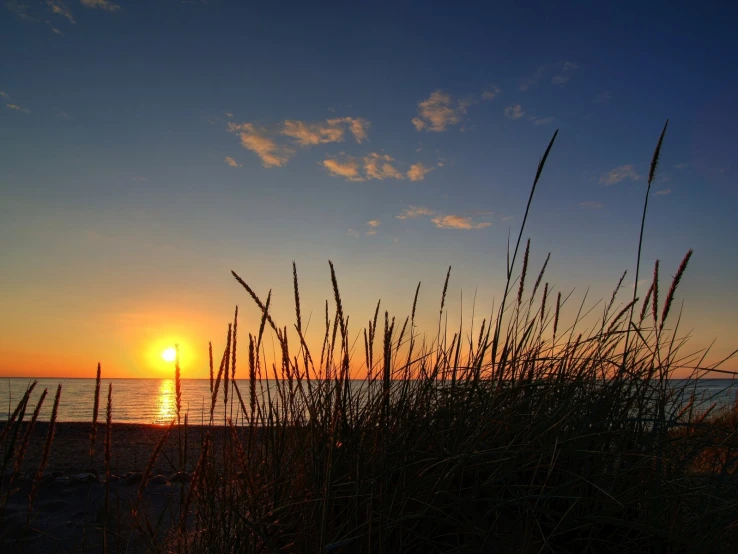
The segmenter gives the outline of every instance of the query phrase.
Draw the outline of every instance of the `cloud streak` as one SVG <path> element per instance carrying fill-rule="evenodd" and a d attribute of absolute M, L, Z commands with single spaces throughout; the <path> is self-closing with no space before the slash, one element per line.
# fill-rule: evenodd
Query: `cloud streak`
<path fill-rule="evenodd" d="M 425 166 L 421 163 L 416 163 L 411 165 L 408 171 L 404 172 L 397 167 L 397 161 L 389 155 L 373 152 L 363 157 L 356 157 L 347 155 L 343 153 L 338 156 L 323 160 L 322 164 L 331 176 L 342 177 L 350 181 L 383 180 L 387 179 L 419 181 L 424 179 L 427 174 L 435 169 Z"/>
<path fill-rule="evenodd" d="M 540 66 L 532 76 L 521 83 L 519 87 L 521 91 L 525 91 L 545 80 L 550 80 L 551 85 L 564 86 L 572 77 L 575 72 L 579 67 L 576 63 L 565 61 L 560 61 Z"/>
<path fill-rule="evenodd" d="M 229 166 L 233 168 L 237 168 L 242 167 L 242 164 L 240 164 L 233 158 L 229 156 L 225 156 L 225 161 Z"/>
<path fill-rule="evenodd" d="M 120 6 L 114 3 L 107 0 L 81 0 L 82 5 L 88 8 L 101 9 L 112 12 L 120 10 Z"/>
<path fill-rule="evenodd" d="M 27 14 L 28 8 L 24 3 L 14 0 L 6 0 L 4 4 L 6 9 L 10 11 L 16 15 L 20 19 L 29 22 L 37 23 L 39 20 Z"/>
<path fill-rule="evenodd" d="M 489 101 L 493 100 L 495 97 L 501 93 L 501 89 L 493 85 L 484 91 L 481 96 L 482 100 Z"/>
<path fill-rule="evenodd" d="M 241 145 L 257 154 L 265 167 L 283 167 L 295 153 L 295 149 L 290 146 L 299 146 L 305 149 L 322 144 L 343 142 L 347 134 L 352 135 L 358 144 L 367 139 L 367 132 L 371 122 L 359 117 L 330 118 L 322 122 L 310 123 L 298 120 L 286 120 L 279 124 L 266 127 L 258 127 L 252 123 L 242 123 L 228 122 L 227 131 L 236 133 L 240 137 Z M 346 174 L 347 168 L 340 168 L 336 161 L 322 164 L 335 174 Z M 227 117 L 232 117 L 233 113 L 227 112 Z"/>
<path fill-rule="evenodd" d="M 357 160 L 353 158 L 349 158 L 346 162 L 341 162 L 335 159 L 329 159 L 323 160 L 322 164 L 328 171 L 331 176 L 342 177 L 349 181 L 363 181 L 367 179 L 361 174 L 359 164 Z"/>
<path fill-rule="evenodd" d="M 297 120 L 285 120 L 282 126 L 281 134 L 295 140 L 300 147 L 308 147 L 326 143 L 343 142 L 346 132 L 350 132 L 354 137 L 357 143 L 361 143 L 367 139 L 367 130 L 371 123 L 361 118 L 344 117 L 331 119 L 318 123 L 308 123 Z"/>
<path fill-rule="evenodd" d="M 434 170 L 434 168 L 425 166 L 421 163 L 411 164 L 411 166 L 407 173 L 407 175 L 410 181 L 419 181 L 424 179 L 427 174 Z"/>
<path fill-rule="evenodd" d="M 428 208 L 415 206 L 411 206 L 402 211 L 402 213 L 396 216 L 395 215 L 396 219 L 403 220 L 416 218 L 424 216 L 431 216 L 435 215 L 435 211 Z"/>
<path fill-rule="evenodd" d="M 551 84 L 560 86 L 566 84 L 571 78 L 574 72 L 574 71 L 578 69 L 578 65 L 571 62 L 565 61 L 559 72 L 551 78 Z"/>
<path fill-rule="evenodd" d="M 410 206 L 394 217 L 397 219 L 402 220 L 414 219 L 422 217 L 428 217 L 435 226 L 442 229 L 471 230 L 487 228 L 491 226 L 493 222 L 487 221 L 476 221 L 471 216 L 451 214 L 442 214 L 426 207 L 418 206 Z M 477 215 L 490 215 L 488 212 L 480 213 Z"/>
<path fill-rule="evenodd" d="M 458 215 L 450 215 L 440 216 L 433 217 L 432 220 L 436 227 L 446 229 L 458 229 L 463 230 L 480 229 L 492 226 L 492 222 L 474 222 L 471 217 L 467 217 Z"/>
<path fill-rule="evenodd" d="M 463 119 L 467 112 L 468 107 L 475 102 L 472 100 L 456 100 L 450 95 L 440 90 L 433 91 L 429 98 L 418 103 L 418 116 L 411 120 L 417 131 L 438 132 L 446 131 L 449 126 L 458 125 Z"/>
<path fill-rule="evenodd" d="M 610 186 L 618 183 L 626 179 L 629 179 L 633 181 L 639 180 L 640 178 L 633 165 L 625 164 L 614 168 L 608 172 L 602 174 L 599 180 L 599 183 L 606 186 Z"/>
<path fill-rule="evenodd" d="M 12 103 L 6 103 L 6 108 L 16 111 L 23 112 L 21 113 L 29 114 L 30 110 L 16 104 Z"/>
<path fill-rule="evenodd" d="M 551 123 L 555 121 L 555 117 L 549 117 L 539 118 L 534 116 L 530 116 L 530 121 L 532 121 L 533 125 L 537 126 L 542 125 L 546 125 Z"/>
<path fill-rule="evenodd" d="M 393 165 L 394 160 L 391 156 L 376 153 L 372 153 L 364 158 L 364 170 L 368 179 L 375 179 L 379 180 L 390 179 L 396 179 L 400 180 L 404 178 L 404 174 Z"/>
<path fill-rule="evenodd" d="M 525 112 L 520 104 L 516 104 L 508 106 L 504 109 L 504 115 L 508 118 L 514 120 L 521 118 L 525 113 Z"/>
<path fill-rule="evenodd" d="M 77 24 L 72 14 L 70 9 L 60 0 L 47 0 L 46 4 L 49 6 L 54 14 L 64 17 L 72 24 Z M 51 30 L 55 30 L 53 26 Z"/>
<path fill-rule="evenodd" d="M 257 128 L 251 123 L 245 123 L 241 124 L 229 123 L 228 130 L 237 133 L 240 139 L 241 144 L 244 148 L 257 154 L 266 168 L 277 167 L 283 167 L 294 153 L 294 150 L 278 144 L 269 137 L 265 129 Z"/>

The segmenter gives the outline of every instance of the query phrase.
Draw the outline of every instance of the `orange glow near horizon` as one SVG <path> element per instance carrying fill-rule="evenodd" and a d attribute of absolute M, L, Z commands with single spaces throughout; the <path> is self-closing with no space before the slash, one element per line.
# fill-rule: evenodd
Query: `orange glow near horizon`
<path fill-rule="evenodd" d="M 221 322 L 204 311 L 167 311 L 152 308 L 125 319 L 125 324 L 116 323 L 110 332 L 105 326 L 111 319 L 96 320 L 80 327 L 66 324 L 50 334 L 42 349 L 37 349 L 35 336 L 18 334 L 12 348 L 0 349 L 0 376 L 28 378 L 94 378 L 97 362 L 101 361 L 103 378 L 137 378 L 174 379 L 175 344 L 179 345 L 181 379 L 205 379 L 209 378 L 208 341 L 212 339 L 214 370 L 217 375 L 226 341 L 224 336 L 230 314 L 223 309 Z M 248 332 L 258 331 L 259 310 L 242 306 L 239 316 L 237 368 L 237 378 L 248 378 Z M 275 341 L 267 327 L 264 342 L 265 346 L 260 353 L 263 366 L 270 368 L 273 362 L 279 369 L 281 360 L 279 349 L 270 348 Z M 367 375 L 362 348 L 351 360 L 351 378 L 362 379 Z M 305 333 L 306 343 L 314 355 L 320 352 L 323 339 L 322 330 L 313 329 Z M 426 329 L 434 330 L 437 313 L 428 317 L 418 316 L 416 326 L 419 345 Z M 724 339 L 722 345 L 713 349 L 703 363 L 705 367 L 727 356 Z M 684 352 L 699 352 L 708 345 L 701 336 L 685 347 Z M 559 334 L 562 338 L 572 318 L 562 310 Z M 300 343 L 294 331 L 289 331 L 290 348 Z M 681 369 L 672 376 L 681 379 L 690 375 L 691 370 Z M 382 354 L 379 338 L 375 345 L 374 364 Z M 588 324 L 597 325 L 596 314 L 593 320 L 582 323 L 581 331 L 588 329 Z M 455 328 L 460 322 L 452 317 L 448 328 Z M 724 374 L 710 373 L 709 378 L 724 378 Z M 351 343 L 360 334 L 358 330 L 352 332 Z M 722 369 L 733 369 L 734 365 L 726 364 Z M 709 328 L 710 332 L 718 333 L 719 328 Z M 407 353 L 403 346 L 401 357 Z M 558 341 L 557 352 L 563 343 Z M 454 304 L 448 311 L 453 314 Z"/>

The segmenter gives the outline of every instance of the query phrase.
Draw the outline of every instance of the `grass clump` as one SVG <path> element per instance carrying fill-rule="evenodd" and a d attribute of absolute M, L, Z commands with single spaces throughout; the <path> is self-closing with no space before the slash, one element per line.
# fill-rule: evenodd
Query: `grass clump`
<path fill-rule="evenodd" d="M 147 478 L 167 435 L 156 448 L 142 480 L 132 516 L 148 550 L 188 552 L 724 552 L 738 550 L 738 415 L 702 405 L 690 391 L 696 380 L 675 385 L 670 377 L 693 358 L 682 353 L 684 340 L 665 324 L 692 251 L 688 251 L 674 277 L 663 305 L 659 306 L 659 262 L 647 293 L 617 305 L 623 274 L 598 324 L 582 330 L 582 306 L 569 328 L 561 324 L 569 300 L 544 281 L 548 256 L 527 299 L 525 281 L 529 268 L 530 240 L 526 245 L 518 280 L 515 265 L 532 199 L 557 135 L 553 136 L 537 169 L 522 226 L 506 270 L 505 291 L 499 307 L 475 334 L 461 328 L 450 337 L 442 324 L 451 268 L 444 281 L 437 337 L 430 342 L 416 333 L 415 316 L 420 286 L 416 290 L 411 312 L 402 322 L 379 306 L 358 337 L 363 339 L 363 381 L 350 379 L 359 355 L 340 296 L 338 273 L 330 263 L 334 310 L 326 303 L 325 328 L 320 357 L 309 352 L 301 310 L 297 268 L 292 264 L 296 320 L 292 331 L 277 325 L 270 313 L 271 291 L 264 303 L 243 278 L 233 273 L 262 313 L 258 331 L 248 334 L 248 357 L 236 357 L 238 310 L 228 327 L 226 345 L 216 372 L 210 343 L 210 420 L 197 456 L 190 456 L 192 473 L 180 496 L 178 519 L 163 531 L 153 530 L 142 508 Z M 27 401 L 27 393 L 0 437 L 12 447 Z M 241 390 L 235 378 L 237 361 L 246 360 L 249 390 Z M 106 475 L 109 455 L 112 392 L 109 388 L 105 436 Z M 270 333 L 276 341 L 277 360 L 267 361 L 262 344 Z M 185 425 L 178 470 L 185 470 L 188 445 Z M 655 174 L 666 126 L 652 159 L 649 186 Z M 215 421 L 215 406 L 221 399 L 228 407 L 224 421 Z M 639 239 L 636 284 L 646 215 L 645 205 Z M 179 366 L 177 362 L 177 417 L 180 421 Z M 695 379 L 704 371 L 699 362 L 693 365 Z"/>

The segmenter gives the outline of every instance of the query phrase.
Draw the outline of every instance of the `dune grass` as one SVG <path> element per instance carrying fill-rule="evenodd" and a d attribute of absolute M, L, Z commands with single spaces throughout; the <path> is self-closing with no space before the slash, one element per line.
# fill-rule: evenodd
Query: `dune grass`
<path fill-rule="evenodd" d="M 330 263 L 334 309 L 326 306 L 324 338 L 320 354 L 310 352 L 304 335 L 297 268 L 293 265 L 295 320 L 293 330 L 277 325 L 270 313 L 271 291 L 264 302 L 236 272 L 232 273 L 261 311 L 260 327 L 239 343 L 238 310 L 228 329 L 223 353 L 216 371 L 210 344 L 210 421 L 196 458 L 188 457 L 187 423 L 177 426 L 180 472 L 192 469 L 181 489 L 178 516 L 165 530 L 152 524 L 143 508 L 147 478 L 174 421 L 152 454 L 130 514 L 130 532 L 144 537 L 145 550 L 162 552 L 738 552 L 738 415 L 699 405 L 687 383 L 675 387 L 669 378 L 692 357 L 684 353 L 678 323 L 665 325 L 692 252 L 688 250 L 660 306 L 658 261 L 645 296 L 637 290 L 649 190 L 644 204 L 633 296 L 623 304 L 618 299 L 626 274 L 621 277 L 598 325 L 581 330 L 581 307 L 573 325 L 562 329 L 560 313 L 569 298 L 553 297 L 545 276 L 547 258 L 526 298 L 530 241 L 526 242 L 520 271 L 515 268 L 531 202 L 557 135 L 553 136 L 537 169 L 520 232 L 508 262 L 505 291 L 497 312 L 478 329 L 447 333 L 443 319 L 450 267 L 442 291 L 437 335 L 433 341 L 416 333 L 415 316 L 420 284 L 404 321 L 382 311 L 380 302 L 357 342 L 343 308 L 337 271 Z M 14 456 L 22 456 L 27 439 L 17 442 L 30 391 L 24 396 L 0 435 L 7 465 Z M 247 344 L 248 391 L 240 391 L 236 378 L 238 344 Z M 106 414 L 105 473 L 108 478 L 113 392 L 109 388 Z M 276 338 L 280 360 L 268 363 L 262 345 L 269 332 Z M 360 383 L 351 380 L 350 370 L 363 353 L 366 378 Z M 98 374 L 90 450 L 94 449 L 100 384 Z M 652 160 L 648 184 L 654 179 L 666 126 Z M 215 421 L 215 405 L 222 400 L 228 408 L 225 421 Z M 181 423 L 179 367 L 176 361 L 177 421 Z M 705 372 L 700 361 L 693 365 L 695 379 Z M 217 433 L 223 437 L 217 446 L 211 439 Z"/>

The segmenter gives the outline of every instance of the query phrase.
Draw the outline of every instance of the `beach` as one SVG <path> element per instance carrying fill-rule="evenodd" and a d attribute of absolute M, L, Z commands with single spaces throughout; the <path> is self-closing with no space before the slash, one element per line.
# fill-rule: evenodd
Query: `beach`
<path fill-rule="evenodd" d="M 11 460 L 3 476 L 3 491 L 10 490 L 0 521 L 0 551 L 15 550 L 41 552 L 80 552 L 84 543 L 84 552 L 102 552 L 105 518 L 105 482 L 104 449 L 105 425 L 98 425 L 92 465 L 89 458 L 91 423 L 58 423 L 46 468 L 38 486 L 32 518 L 28 521 L 28 500 L 43 452 L 49 423 L 37 422 L 19 473 L 14 473 Z M 131 511 L 140 487 L 144 471 L 152 453 L 167 430 L 166 426 L 139 424 L 113 423 L 111 427 L 111 475 L 109 485 L 108 547 L 114 545 L 137 551 L 142 547 L 138 533 L 130 533 Z M 178 429 L 175 425 L 163 446 L 159 456 L 150 473 L 140 510 L 155 517 L 163 513 L 170 522 L 179 515 L 180 490 L 188 492 L 190 473 L 197 462 L 205 428 L 200 426 L 187 427 L 188 456 L 185 463 L 186 473 L 179 472 Z M 217 449 L 223 437 L 222 428 L 214 428 L 213 442 Z M 20 442 L 26 427 L 25 423 L 17 433 Z M 184 426 L 181 437 L 184 442 Z"/>
<path fill-rule="evenodd" d="M 46 468 L 47 473 L 61 472 L 68 474 L 94 469 L 101 477 L 104 473 L 104 442 L 106 430 L 105 424 L 98 424 L 92 464 L 89 459 L 91 423 L 79 423 L 65 422 L 56 424 L 55 434 Z M 113 423 L 111 427 L 111 445 L 110 470 L 112 475 L 121 475 L 131 471 L 143 471 L 156 445 L 166 432 L 167 426 L 145 424 Z M 21 468 L 21 472 L 36 471 L 40 462 L 48 430 L 48 422 L 37 422 L 29 443 L 28 449 Z M 163 446 L 161 453 L 153 469 L 152 474 L 160 473 L 169 474 L 179 470 L 178 449 L 179 436 L 176 424 Z M 187 468 L 192 469 L 196 463 L 205 428 L 199 425 L 187 427 L 188 453 Z M 217 441 L 222 440 L 222 433 L 215 432 L 212 440 Z M 182 440 L 184 443 L 184 426 L 180 426 Z M 25 423 L 19 433 L 19 439 L 25 431 Z"/>

